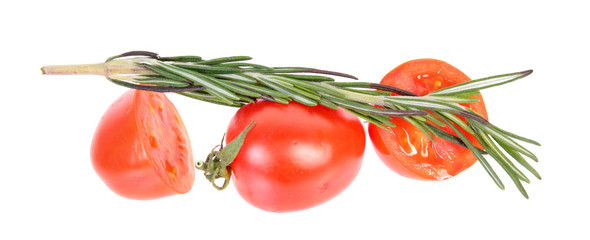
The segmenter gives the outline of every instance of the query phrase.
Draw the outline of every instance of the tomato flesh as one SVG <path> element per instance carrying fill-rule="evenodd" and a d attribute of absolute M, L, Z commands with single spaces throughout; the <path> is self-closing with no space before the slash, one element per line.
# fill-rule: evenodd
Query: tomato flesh
<path fill-rule="evenodd" d="M 444 180 L 456 175 L 473 165 L 478 159 L 466 148 L 437 137 L 434 143 L 416 127 L 401 118 L 394 118 L 390 120 L 395 124 L 395 128 L 384 129 L 372 124 L 369 125 L 369 134 L 378 156 L 389 168 L 406 177 L 423 180 Z M 469 77 L 459 70 L 446 62 L 434 59 L 417 59 L 405 63 L 392 70 L 382 79 L 381 83 L 407 90 L 422 96 L 436 90 L 464 82 L 469 81 Z M 479 102 L 463 104 L 462 105 L 475 111 L 487 119 L 487 112 L 481 94 L 473 97 L 479 99 Z M 462 131 L 475 146 L 481 147 L 473 135 Z M 455 135 L 449 125 L 441 129 Z"/>
<path fill-rule="evenodd" d="M 129 90 L 111 105 L 102 118 L 95 132 L 91 148 L 91 154 L 93 166 L 98 175 L 112 191 L 124 197 L 143 200 L 159 198 L 179 193 L 186 193 L 191 189 L 194 181 L 194 169 L 191 146 L 185 127 L 175 107 L 164 94 L 153 92 L 137 90 Z"/>
<path fill-rule="evenodd" d="M 256 124 L 249 132 L 239 153 L 231 165 L 233 182 L 239 194 L 249 203 L 261 209 L 276 212 L 287 212 L 307 209 L 330 200 L 349 186 L 360 170 L 365 147 L 365 136 L 363 127 L 358 118 L 342 109 L 335 110 L 322 106 L 309 107 L 295 102 L 287 104 L 265 101 L 257 101 L 241 108 L 232 119 L 227 130 L 227 142 L 232 141 L 252 120 Z"/>

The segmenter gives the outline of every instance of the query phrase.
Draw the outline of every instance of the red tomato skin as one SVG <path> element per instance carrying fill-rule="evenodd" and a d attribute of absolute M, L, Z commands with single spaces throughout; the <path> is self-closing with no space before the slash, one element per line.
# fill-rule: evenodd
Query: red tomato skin
<path fill-rule="evenodd" d="M 401 118 L 393 118 L 392 121 L 397 127 L 386 130 L 369 123 L 368 132 L 376 153 L 389 168 L 403 176 L 410 178 L 422 180 L 444 180 L 456 175 L 473 165 L 478 160 L 468 149 L 440 138 L 435 138 L 436 143 L 432 142 L 414 126 Z M 410 91 L 422 96 L 435 90 L 471 80 L 470 78 L 458 69 L 443 61 L 432 59 L 416 59 L 402 64 L 391 71 L 382 79 L 381 83 Z M 476 95 L 480 102 L 462 105 L 475 111 L 487 119 L 487 112 L 481 95 Z M 475 138 L 466 132 L 462 131 L 475 146 L 482 147 Z M 452 128 L 448 126 L 442 129 L 453 134 Z"/>
<path fill-rule="evenodd" d="M 179 140 L 177 152 L 164 147 L 172 144 L 163 139 L 171 136 L 164 133 L 160 139 L 151 138 L 145 128 L 154 127 L 155 120 L 151 122 L 145 119 L 154 119 L 145 114 L 148 110 L 140 108 L 147 106 L 146 99 L 159 100 L 163 108 L 173 113 L 177 113 L 176 109 L 164 94 L 137 90 L 129 90 L 114 102 L 104 114 L 95 132 L 91 147 L 91 157 L 93 166 L 98 175 L 111 190 L 121 196 L 132 199 L 143 200 L 155 199 L 189 191 L 194 181 L 194 168 L 190 143 L 183 124 L 179 117 L 174 126 L 159 126 L 164 128 L 169 127 L 168 131 L 174 131 Z M 161 156 L 169 156 L 180 162 L 184 162 L 185 168 L 171 163 L 176 168 L 178 180 L 166 178 L 166 169 L 162 169 L 166 162 L 158 162 Z"/>
<path fill-rule="evenodd" d="M 264 210 L 274 212 L 288 212 L 306 209 L 319 205 L 335 197 L 349 186 L 360 170 L 365 147 L 365 136 L 364 129 L 358 118 L 342 109 L 335 110 L 322 106 L 309 107 L 295 102 L 287 104 L 265 101 L 257 101 L 241 108 L 232 119 L 227 130 L 227 143 L 236 137 L 252 120 L 256 124 L 248 134 L 238 155 L 231 165 L 233 182 L 239 194 L 252 205 Z"/>

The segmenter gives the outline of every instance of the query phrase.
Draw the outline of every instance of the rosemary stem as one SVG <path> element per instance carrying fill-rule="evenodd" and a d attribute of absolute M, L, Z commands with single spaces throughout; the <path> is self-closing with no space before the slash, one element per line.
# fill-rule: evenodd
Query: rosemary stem
<path fill-rule="evenodd" d="M 154 74 L 154 72 L 139 65 L 132 61 L 126 60 L 115 60 L 104 63 L 87 64 L 65 65 L 50 65 L 41 67 L 42 74 L 49 75 L 95 75 L 106 76 L 118 74 Z"/>

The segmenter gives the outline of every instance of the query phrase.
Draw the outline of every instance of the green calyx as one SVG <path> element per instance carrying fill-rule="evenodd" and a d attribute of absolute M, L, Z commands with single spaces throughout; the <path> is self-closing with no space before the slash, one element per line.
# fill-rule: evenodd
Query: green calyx
<path fill-rule="evenodd" d="M 231 170 L 230 165 L 236 157 L 249 131 L 254 127 L 255 123 L 251 122 L 237 137 L 224 147 L 223 144 L 223 138 L 221 144 L 215 147 L 208 156 L 205 161 L 199 161 L 195 163 L 196 168 L 204 172 L 205 177 L 209 180 L 216 189 L 221 190 L 225 189 L 229 184 L 231 176 Z M 220 187 L 215 181 L 221 178 L 225 179 L 223 183 Z M 219 150 L 215 150 L 218 148 L 219 146 Z"/>

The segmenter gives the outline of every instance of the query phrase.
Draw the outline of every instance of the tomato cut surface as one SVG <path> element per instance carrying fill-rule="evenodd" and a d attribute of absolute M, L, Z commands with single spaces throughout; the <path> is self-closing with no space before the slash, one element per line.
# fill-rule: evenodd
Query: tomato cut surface
<path fill-rule="evenodd" d="M 381 128 L 372 124 L 369 125 L 369 134 L 377 154 L 388 167 L 406 177 L 424 180 L 444 180 L 456 175 L 474 164 L 478 159 L 466 148 L 437 137 L 434 143 L 416 127 L 401 118 L 393 118 L 391 121 L 398 127 L 386 129 Z M 381 83 L 410 91 L 422 96 L 436 90 L 464 82 L 469 81 L 469 77 L 459 70 L 446 62 L 434 59 L 417 59 L 402 64 L 391 71 L 382 79 Z M 478 113 L 487 119 L 487 112 L 481 94 L 473 97 L 479 99 L 479 102 L 462 104 Z M 477 147 L 482 147 L 473 136 L 463 131 L 470 141 Z M 442 129 L 455 135 L 449 125 Z"/>
<path fill-rule="evenodd" d="M 164 94 L 153 92 L 137 90 L 129 90 L 111 105 L 102 118 L 95 132 L 91 148 L 92 163 L 97 173 L 109 188 L 121 196 L 134 199 L 153 199 L 188 192 L 192 187 L 194 180 L 194 166 L 190 142 L 184 125 L 175 107 Z"/>
<path fill-rule="evenodd" d="M 276 212 L 288 212 L 310 208 L 330 200 L 347 188 L 359 172 L 365 147 L 365 134 L 361 123 L 357 117 L 342 109 L 335 110 L 322 106 L 310 107 L 294 102 L 287 104 L 265 101 L 258 101 L 240 108 L 231 121 L 227 131 L 227 143 L 235 138 L 252 120 L 256 124 L 249 132 L 236 158 L 231 164 L 233 182 L 239 194 L 249 203 L 264 210 Z"/>

